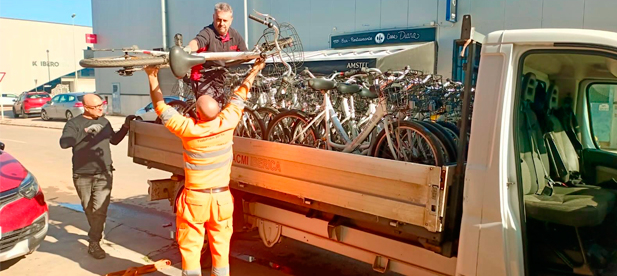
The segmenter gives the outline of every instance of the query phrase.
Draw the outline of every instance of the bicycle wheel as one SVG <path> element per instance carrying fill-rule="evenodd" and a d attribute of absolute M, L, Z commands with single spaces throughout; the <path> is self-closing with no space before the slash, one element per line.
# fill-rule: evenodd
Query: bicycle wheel
<path fill-rule="evenodd" d="M 156 65 L 162 65 L 167 63 L 167 59 L 165 57 L 145 55 L 130 55 L 128 56 L 123 56 L 82 59 L 79 63 L 82 67 L 89 68 L 102 68 L 125 67 L 134 67 Z"/>
<path fill-rule="evenodd" d="M 420 124 L 421 124 L 429 130 L 430 132 L 436 136 L 443 146 L 445 157 L 445 162 L 456 162 L 456 145 L 453 139 L 449 135 L 445 129 L 439 125 L 433 122 L 427 121 L 415 121 Z"/>
<path fill-rule="evenodd" d="M 458 137 L 459 135 L 460 130 L 459 129 L 456 125 L 450 122 L 442 121 L 437 121 L 436 123 L 449 130 L 453 133 Z"/>
<path fill-rule="evenodd" d="M 448 122 L 440 121 L 435 122 L 435 123 L 441 126 L 449 135 L 453 140 L 455 144 L 456 148 L 458 149 L 458 143 L 459 145 L 458 128 L 453 124 Z M 458 151 L 457 149 L 457 153 L 458 153 Z"/>
<path fill-rule="evenodd" d="M 257 113 L 251 109 L 245 106 L 242 117 L 240 121 L 234 131 L 234 136 L 244 137 L 253 139 L 264 140 L 266 129 L 263 122 Z"/>
<path fill-rule="evenodd" d="M 273 108 L 269 107 L 260 107 L 262 108 L 258 108 L 256 111 L 260 116 L 265 126 L 268 127 L 269 123 L 274 117 L 280 113 L 279 111 Z"/>
<path fill-rule="evenodd" d="M 389 127 L 390 135 L 396 157 L 393 155 L 388 144 L 385 129 L 381 131 L 377 138 L 371 153 L 372 156 L 382 158 L 438 166 L 444 165 L 444 154 L 443 150 L 439 145 L 438 139 L 427 129 L 423 126 L 415 122 L 409 121 L 403 121 L 399 123 L 393 123 L 391 128 Z"/>
<path fill-rule="evenodd" d="M 319 146 L 319 136 L 313 126 L 309 127 L 306 132 L 300 134 L 300 131 L 306 127 L 310 121 L 309 119 L 300 112 L 293 110 L 280 113 L 271 120 L 268 126 L 265 140 L 282 143 L 290 144 L 294 136 L 298 137 L 293 144 L 297 144 L 315 148 Z"/>

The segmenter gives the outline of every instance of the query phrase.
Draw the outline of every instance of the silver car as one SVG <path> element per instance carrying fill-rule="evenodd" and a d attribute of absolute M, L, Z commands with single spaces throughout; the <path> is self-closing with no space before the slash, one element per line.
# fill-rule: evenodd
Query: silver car
<path fill-rule="evenodd" d="M 75 92 L 69 93 L 59 94 L 55 96 L 42 107 L 41 114 L 41 119 L 45 120 L 45 121 L 57 118 L 64 119 L 68 120 L 83 113 L 84 109 L 82 101 L 84 95 L 89 94 L 89 92 Z M 107 108 L 107 103 L 101 96 L 97 94 L 102 99 L 104 104 L 103 108 L 106 112 Z"/>

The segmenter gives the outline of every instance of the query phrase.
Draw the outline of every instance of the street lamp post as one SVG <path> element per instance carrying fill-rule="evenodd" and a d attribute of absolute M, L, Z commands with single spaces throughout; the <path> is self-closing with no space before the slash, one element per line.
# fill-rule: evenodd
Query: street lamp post
<path fill-rule="evenodd" d="M 75 30 L 74 19 L 76 15 L 76 14 L 73 13 L 71 17 L 72 17 L 73 33 L 73 53 L 74 63 L 75 73 L 74 88 L 75 92 L 77 91 L 78 75 L 76 63 L 76 59 L 75 55 L 76 51 L 75 40 Z"/>
<path fill-rule="evenodd" d="M 48 75 L 48 84 L 51 80 L 50 79 L 50 71 L 49 56 L 49 51 L 48 49 L 46 50 L 47 54 L 47 59 Z"/>

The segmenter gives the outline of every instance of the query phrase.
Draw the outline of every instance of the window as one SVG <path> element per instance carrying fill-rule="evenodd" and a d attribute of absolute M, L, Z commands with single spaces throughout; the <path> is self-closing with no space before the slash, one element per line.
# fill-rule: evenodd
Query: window
<path fill-rule="evenodd" d="M 52 100 L 52 102 L 57 103 L 59 102 L 61 96 L 59 95 L 55 96 Z"/>
<path fill-rule="evenodd" d="M 37 94 L 29 94 L 28 93 L 27 98 L 32 99 L 46 98 L 50 98 L 48 94 L 45 94 L 39 93 Z"/>
<path fill-rule="evenodd" d="M 613 84 L 605 84 L 598 83 L 588 86 L 587 92 L 589 115 L 591 122 L 592 135 L 595 143 L 598 148 L 614 151 L 617 151 L 617 83 Z"/>

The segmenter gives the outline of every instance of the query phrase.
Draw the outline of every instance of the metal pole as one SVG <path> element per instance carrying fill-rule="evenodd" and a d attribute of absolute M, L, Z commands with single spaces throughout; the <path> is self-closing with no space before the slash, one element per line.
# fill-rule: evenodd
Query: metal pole
<path fill-rule="evenodd" d="M 73 52 L 74 64 L 75 74 L 74 87 L 74 91 L 72 92 L 77 92 L 78 76 L 77 68 L 76 55 L 75 36 L 75 30 L 74 19 L 76 15 L 77 14 L 72 14 L 72 18 L 73 32 Z"/>
<path fill-rule="evenodd" d="M 47 54 L 47 59 L 48 75 L 48 85 L 51 81 L 50 76 L 49 55 L 49 51 L 48 49 L 46 50 Z"/>
<path fill-rule="evenodd" d="M 166 2 L 165 0 L 161 0 L 161 7 L 162 15 L 161 13 L 162 19 L 162 45 L 163 51 L 167 51 L 167 19 Z"/>
<path fill-rule="evenodd" d="M 462 201 L 464 188 L 468 141 L 467 134 L 469 132 L 470 116 L 471 102 L 472 84 L 474 69 L 476 46 L 476 41 L 472 40 L 467 49 L 468 52 L 466 57 L 465 66 L 465 73 L 461 123 L 459 137 L 457 156 L 457 164 L 455 170 L 455 181 L 450 191 L 452 197 L 456 198 L 453 204 L 450 218 L 448 223 L 452 226 L 449 227 L 449 234 L 451 238 L 458 237 L 459 232 L 452 232 L 456 229 L 460 229 L 462 217 L 457 215 L 462 211 L 463 199 Z M 451 248 L 452 251 L 456 251 L 456 248 Z"/>
<path fill-rule="evenodd" d="M 248 31 L 248 17 L 247 12 L 248 14 L 247 7 L 247 0 L 244 0 L 244 35 L 244 39 L 247 45 L 249 44 Z"/>

